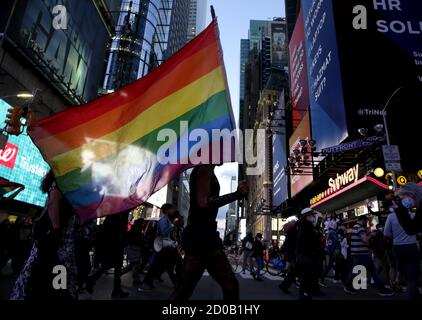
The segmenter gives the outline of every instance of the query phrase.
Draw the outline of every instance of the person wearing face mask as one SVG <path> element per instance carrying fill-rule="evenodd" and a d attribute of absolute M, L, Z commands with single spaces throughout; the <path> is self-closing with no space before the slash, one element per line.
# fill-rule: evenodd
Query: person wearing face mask
<path fill-rule="evenodd" d="M 368 227 L 368 219 L 367 215 L 362 215 L 357 218 L 357 223 L 352 227 L 351 244 L 352 265 L 347 284 L 344 288 L 344 291 L 349 294 L 356 294 L 357 292 L 353 285 L 353 281 L 356 275 L 353 270 L 355 266 L 364 266 L 366 270 L 369 274 L 373 279 L 378 289 L 380 296 L 390 296 L 394 294 L 391 290 L 386 288 L 384 284 L 377 274 L 376 269 L 369 250 L 369 239 L 367 227 Z"/>
<path fill-rule="evenodd" d="M 301 212 L 298 224 L 297 256 L 296 266 L 300 280 L 299 297 L 300 300 L 311 300 L 313 296 L 323 295 L 319 290 L 318 280 L 319 278 L 319 271 L 318 264 L 320 249 L 320 236 L 318 231 L 315 226 L 316 222 L 315 211 L 309 208 L 305 208 Z"/>
<path fill-rule="evenodd" d="M 397 210 L 397 206 L 393 206 L 387 219 L 384 231 L 384 236 L 393 239 L 393 253 L 396 259 L 400 274 L 406 276 L 407 288 L 407 298 L 410 300 L 416 300 L 420 298 L 420 294 L 418 288 L 418 281 L 420 274 L 420 263 L 419 250 L 416 235 L 411 235 L 407 234 L 400 224 L 395 210 Z M 415 205 L 410 197 L 406 197 L 406 189 L 405 192 L 401 191 L 403 199 L 402 201 L 405 208 L 409 209 Z M 415 217 L 415 213 L 408 211 L 407 215 L 413 221 Z M 411 199 L 410 201 L 405 199 Z"/>
<path fill-rule="evenodd" d="M 422 187 L 415 183 L 408 183 L 400 188 L 398 193 L 399 201 L 396 201 L 396 207 L 394 210 L 397 216 L 398 221 L 404 230 L 408 235 L 415 235 L 422 231 Z M 408 211 L 412 209 L 416 209 L 416 213 L 413 219 L 410 216 Z"/>

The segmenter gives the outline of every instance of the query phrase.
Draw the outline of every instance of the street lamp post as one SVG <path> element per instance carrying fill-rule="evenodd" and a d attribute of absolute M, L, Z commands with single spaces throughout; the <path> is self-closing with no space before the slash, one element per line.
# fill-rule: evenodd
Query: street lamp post
<path fill-rule="evenodd" d="M 386 115 L 386 113 L 385 112 L 389 105 L 391 101 L 394 97 L 403 87 L 404 86 L 400 86 L 400 87 L 396 89 L 392 95 L 391 95 L 381 113 L 382 115 L 385 129 L 387 146 L 390 146 L 390 139 L 387 122 Z M 397 188 L 397 182 L 396 175 L 394 170 L 392 170 L 392 175 L 394 190 L 398 189 Z"/>

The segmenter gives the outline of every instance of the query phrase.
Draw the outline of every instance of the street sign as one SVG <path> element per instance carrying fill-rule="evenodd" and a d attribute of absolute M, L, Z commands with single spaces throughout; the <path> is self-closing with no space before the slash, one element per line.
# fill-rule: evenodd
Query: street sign
<path fill-rule="evenodd" d="M 385 165 L 386 165 L 386 169 L 387 171 L 400 172 L 402 171 L 401 163 L 399 162 L 386 162 Z"/>
<path fill-rule="evenodd" d="M 396 145 L 385 145 L 383 146 L 383 150 L 384 158 L 385 162 L 394 162 L 399 161 L 401 160 L 399 152 L 399 147 Z"/>

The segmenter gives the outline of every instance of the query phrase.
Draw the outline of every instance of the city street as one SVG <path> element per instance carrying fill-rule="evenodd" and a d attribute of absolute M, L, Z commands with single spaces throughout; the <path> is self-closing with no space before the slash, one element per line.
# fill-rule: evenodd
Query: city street
<path fill-rule="evenodd" d="M 286 295 L 279 290 L 278 286 L 281 282 L 281 277 L 275 277 L 265 273 L 263 282 L 254 281 L 251 275 L 247 274 L 237 274 L 237 278 L 240 286 L 240 296 L 241 300 L 297 300 L 298 294 L 298 290 L 295 285 L 292 285 L 290 295 Z M 405 300 L 406 297 L 404 293 L 396 294 L 392 297 L 379 297 L 376 288 L 371 287 L 359 295 L 349 295 L 344 292 L 341 284 L 335 284 L 329 279 L 326 280 L 327 288 L 321 289 L 326 296 L 315 298 L 315 300 L 400 300 Z M 165 282 L 161 283 L 157 281 L 154 282 L 155 289 L 150 292 L 138 292 L 137 287 L 132 287 L 132 280 L 130 272 L 122 276 L 122 286 L 124 290 L 130 293 L 129 300 L 166 300 L 172 292 L 173 288 L 167 274 L 163 274 L 162 278 Z M 205 272 L 194 293 L 191 300 L 222 300 L 222 295 L 221 290 L 216 282 Z M 113 281 L 113 274 L 109 272 L 98 280 L 92 295 L 84 292 L 79 295 L 79 300 L 110 300 Z M 14 277 L 4 269 L 5 276 L 0 277 L 0 300 L 6 300 L 13 285 L 13 281 Z"/>

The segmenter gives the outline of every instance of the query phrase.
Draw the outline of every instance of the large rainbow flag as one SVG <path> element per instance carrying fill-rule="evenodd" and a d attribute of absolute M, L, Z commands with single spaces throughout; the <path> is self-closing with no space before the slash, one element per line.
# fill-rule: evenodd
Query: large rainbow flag
<path fill-rule="evenodd" d="M 84 105 L 71 108 L 30 125 L 29 131 L 31 138 L 53 170 L 58 186 L 83 221 L 93 218 L 119 213 L 137 207 L 184 170 L 206 161 L 196 161 L 206 158 L 203 147 L 218 146 L 221 159 L 223 155 L 222 149 L 227 150 L 227 142 L 234 146 L 233 138 L 212 139 L 212 129 L 227 129 L 231 131 L 235 129 L 216 19 L 206 29 L 177 53 L 145 77 L 115 92 Z M 191 136 L 192 130 L 199 128 L 208 133 L 209 140 L 195 134 L 194 140 Z M 166 155 L 171 159 L 171 163 L 164 164 L 162 160 Z M 169 130 L 176 135 L 165 134 Z M 235 154 L 227 162 L 235 160 Z M 211 159 L 212 151 L 207 156 Z M 167 152 L 159 152 L 164 148 Z"/>

